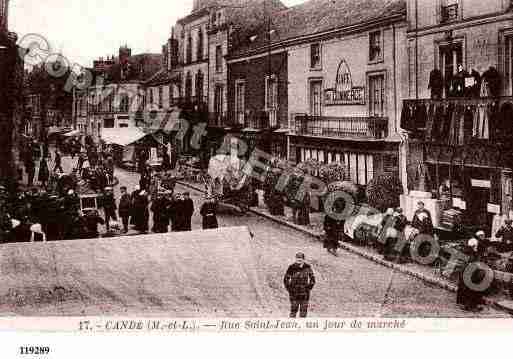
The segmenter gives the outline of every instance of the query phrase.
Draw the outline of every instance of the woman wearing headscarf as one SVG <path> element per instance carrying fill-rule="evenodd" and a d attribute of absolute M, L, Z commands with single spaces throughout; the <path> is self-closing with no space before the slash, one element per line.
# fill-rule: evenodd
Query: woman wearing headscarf
<path fill-rule="evenodd" d="M 202 206 L 200 210 L 200 213 L 203 219 L 202 224 L 203 229 L 213 229 L 218 228 L 217 211 L 217 203 L 213 197 L 209 196 L 206 201 Z"/>
<path fill-rule="evenodd" d="M 46 158 L 43 157 L 40 161 L 39 171 L 38 176 L 38 181 L 41 183 L 42 187 L 46 189 L 49 177 L 49 170 Z"/>

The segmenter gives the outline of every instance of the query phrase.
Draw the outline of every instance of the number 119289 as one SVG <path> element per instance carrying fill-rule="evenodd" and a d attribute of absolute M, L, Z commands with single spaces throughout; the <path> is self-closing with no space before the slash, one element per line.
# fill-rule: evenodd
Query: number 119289
<path fill-rule="evenodd" d="M 20 349 L 20 354 L 23 355 L 48 355 L 50 352 L 50 347 L 36 346 L 21 346 Z"/>

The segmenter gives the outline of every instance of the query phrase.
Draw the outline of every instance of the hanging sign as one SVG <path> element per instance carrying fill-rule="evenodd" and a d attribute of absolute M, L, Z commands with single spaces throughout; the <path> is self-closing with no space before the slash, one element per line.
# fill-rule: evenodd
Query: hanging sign
<path fill-rule="evenodd" d="M 364 87 L 354 87 L 350 70 L 345 60 L 342 60 L 338 68 L 335 83 L 335 88 L 325 89 L 324 103 L 326 106 L 333 105 L 365 105 L 365 91 Z"/>

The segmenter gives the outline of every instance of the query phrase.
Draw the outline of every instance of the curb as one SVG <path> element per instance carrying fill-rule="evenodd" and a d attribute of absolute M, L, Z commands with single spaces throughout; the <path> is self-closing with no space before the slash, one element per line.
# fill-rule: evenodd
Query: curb
<path fill-rule="evenodd" d="M 340 244 L 340 248 L 369 260 L 375 263 L 415 278 L 445 290 L 455 293 L 457 292 L 457 286 L 448 282 L 413 270 L 402 265 L 383 260 L 379 255 L 369 253 L 355 246 L 342 242 Z M 259 210 L 250 208 L 249 212 L 272 221 L 279 224 L 284 225 L 316 239 L 322 241 L 321 235 L 305 228 L 268 214 Z M 495 300 L 486 297 L 483 298 L 484 304 L 506 312 L 513 315 L 513 310 L 500 304 Z M 190 184 L 179 181 L 176 183 L 200 192 L 204 193 L 204 190 Z"/>

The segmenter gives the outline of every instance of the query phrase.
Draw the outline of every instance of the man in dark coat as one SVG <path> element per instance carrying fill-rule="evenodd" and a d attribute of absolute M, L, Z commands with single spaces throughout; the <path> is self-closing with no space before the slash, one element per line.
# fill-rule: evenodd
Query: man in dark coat
<path fill-rule="evenodd" d="M 35 163 L 31 152 L 27 150 L 25 165 L 25 169 L 27 173 L 28 179 L 28 185 L 30 188 L 33 184 L 35 175 Z"/>
<path fill-rule="evenodd" d="M 107 231 L 110 231 L 110 221 L 111 219 L 115 221 L 117 220 L 116 211 L 116 202 L 114 197 L 113 190 L 111 187 L 107 187 L 106 186 L 104 195 L 102 199 L 102 206 L 104 210 L 105 218 L 105 223 Z"/>
<path fill-rule="evenodd" d="M 457 304 L 462 305 L 464 310 L 471 311 L 479 311 L 483 309 L 478 306 L 482 304 L 482 299 L 485 292 L 473 289 L 471 284 L 478 285 L 482 282 L 486 275 L 485 268 L 478 268 L 474 270 L 470 277 L 465 275 L 465 270 L 467 266 L 473 263 L 478 263 L 482 257 L 479 250 L 480 244 L 478 238 L 482 236 L 480 232 L 476 233 L 476 237 L 469 240 L 464 250 L 464 254 L 468 256 L 468 258 L 465 264 L 461 269 L 459 275 L 459 279 L 456 300 Z"/>
<path fill-rule="evenodd" d="M 64 224 L 65 238 L 71 237 L 73 233 L 73 228 L 72 228 L 77 221 L 79 216 L 80 206 L 80 199 L 74 191 L 70 189 L 67 193 L 63 200 L 63 207 L 64 219 L 63 217 Z"/>
<path fill-rule="evenodd" d="M 179 194 L 177 194 L 172 196 L 171 200 L 168 206 L 168 215 L 170 219 L 171 223 L 171 231 L 174 232 L 182 230 L 180 229 L 183 225 L 182 226 L 180 219 L 184 216 L 181 216 L 181 212 L 183 207 L 182 205 L 183 201 L 181 199 Z"/>
<path fill-rule="evenodd" d="M 137 221 L 137 214 L 135 210 L 135 204 L 137 197 L 141 190 L 140 186 L 138 185 L 137 184 L 131 194 L 131 200 L 130 219 L 130 224 L 132 225 L 136 225 Z"/>
<path fill-rule="evenodd" d="M 203 219 L 202 224 L 203 229 L 213 229 L 218 228 L 217 211 L 217 203 L 213 197 L 209 197 L 205 203 L 201 207 L 200 213 Z"/>
<path fill-rule="evenodd" d="M 142 190 L 136 197 L 134 205 L 134 209 L 136 216 L 136 229 L 141 232 L 144 233 L 148 232 L 149 227 L 149 223 L 148 196 L 146 191 Z"/>
<path fill-rule="evenodd" d="M 296 261 L 294 264 L 290 265 L 284 277 L 284 285 L 289 294 L 291 304 L 290 317 L 295 318 L 299 310 L 300 313 L 300 317 L 304 319 L 307 315 L 311 289 L 312 290 L 315 284 L 315 277 L 311 266 L 305 262 L 305 255 L 302 253 L 296 253 Z"/>
<path fill-rule="evenodd" d="M 418 208 L 413 216 L 412 225 L 415 228 L 419 231 L 419 234 L 433 235 L 434 231 L 431 214 L 424 206 L 425 206 L 423 202 L 418 202 Z"/>
<path fill-rule="evenodd" d="M 56 149 L 55 154 L 55 163 L 53 171 L 56 172 L 57 172 L 58 169 L 60 172 L 64 172 L 62 168 L 62 162 L 61 155 L 58 149 Z"/>
<path fill-rule="evenodd" d="M 39 171 L 38 176 L 38 180 L 41 184 L 42 187 L 46 189 L 49 177 L 49 171 L 47 162 L 45 158 L 42 158 L 40 161 Z"/>
<path fill-rule="evenodd" d="M 324 220 L 324 227 L 325 235 L 323 244 L 325 249 L 330 253 L 337 256 L 337 251 L 339 247 L 339 241 L 343 239 L 344 233 L 344 229 L 345 221 L 342 219 L 338 219 L 336 215 L 326 214 Z"/>
<path fill-rule="evenodd" d="M 193 201 L 190 197 L 189 191 L 184 193 L 183 206 L 183 217 L 184 215 L 183 230 L 186 231 L 191 231 L 192 229 L 192 217 L 194 213 L 194 205 Z"/>
<path fill-rule="evenodd" d="M 119 201 L 118 212 L 119 216 L 122 220 L 123 226 L 123 233 L 127 233 L 128 231 L 129 220 L 131 209 L 132 202 L 131 200 L 131 196 L 127 193 L 127 189 L 125 186 L 121 186 L 123 187 L 120 187 L 121 196 Z"/>
<path fill-rule="evenodd" d="M 169 214 L 167 209 L 169 204 L 167 199 L 163 193 L 158 193 L 155 199 L 152 201 L 151 210 L 153 214 L 153 221 L 154 225 L 153 228 L 153 232 L 158 233 L 167 233 L 169 225 Z"/>

